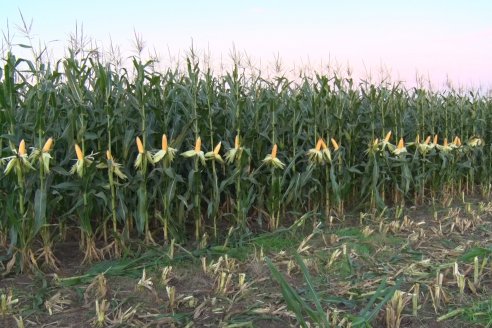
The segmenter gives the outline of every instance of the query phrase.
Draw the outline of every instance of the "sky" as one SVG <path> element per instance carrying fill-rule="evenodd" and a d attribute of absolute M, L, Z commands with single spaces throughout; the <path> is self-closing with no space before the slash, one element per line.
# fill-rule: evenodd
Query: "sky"
<path fill-rule="evenodd" d="M 87 0 L 83 1 L 27 0 L 0 0 L 2 4 L 0 14 L 0 27 L 4 35 L 9 32 L 14 43 L 27 43 L 23 33 L 16 28 L 22 23 L 19 11 L 28 23 L 32 21 L 31 36 L 44 44 L 58 57 L 63 53 L 70 35 L 83 25 L 84 34 L 103 49 L 109 49 L 110 42 L 120 47 L 123 56 L 135 54 L 133 43 L 135 33 L 145 41 L 145 51 L 158 55 L 164 65 L 183 58 L 192 45 L 197 52 L 211 55 L 213 66 L 226 61 L 233 49 L 248 56 L 259 66 L 267 66 L 279 58 L 286 68 L 310 66 L 321 71 L 330 67 L 345 70 L 349 67 L 354 77 L 375 79 L 390 75 L 393 81 L 401 81 L 411 86 L 415 85 L 417 77 L 429 80 L 434 88 L 443 88 L 448 80 L 456 87 L 492 89 L 492 0 L 460 1 L 448 0 L 376 1 L 321 1 L 257 0 L 241 1 L 195 0 L 165 1 Z"/>

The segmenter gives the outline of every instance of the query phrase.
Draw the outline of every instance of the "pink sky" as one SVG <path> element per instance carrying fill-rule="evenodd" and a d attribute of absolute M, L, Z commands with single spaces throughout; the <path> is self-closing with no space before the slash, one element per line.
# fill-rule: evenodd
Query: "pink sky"
<path fill-rule="evenodd" d="M 383 0 L 375 1 L 308 1 L 302 2 L 281 0 L 237 2 L 215 0 L 200 2 L 190 0 L 174 1 L 138 1 L 138 8 L 134 1 L 105 2 L 90 0 L 80 3 L 51 0 L 40 2 L 19 0 L 4 3 L 0 15 L 1 28 L 5 31 L 7 19 L 15 33 L 17 43 L 24 42 L 22 34 L 15 30 L 15 25 L 20 23 L 19 9 L 28 21 L 33 20 L 33 34 L 43 41 L 60 40 L 49 44 L 50 48 L 61 53 L 69 34 L 74 31 L 76 23 L 83 23 L 85 33 L 96 41 L 99 46 L 108 48 L 110 38 L 121 47 L 124 56 L 131 54 L 131 40 L 135 30 L 146 40 L 147 50 L 159 53 L 164 67 L 171 59 L 182 58 L 193 40 L 194 47 L 201 52 L 211 51 L 215 65 L 228 56 L 233 46 L 254 58 L 265 67 L 278 55 L 282 58 L 286 68 L 303 66 L 308 61 L 313 68 L 325 69 L 327 64 L 350 65 L 355 77 L 367 77 L 370 71 L 374 79 L 378 79 L 381 66 L 391 73 L 393 80 L 403 80 L 410 86 L 415 85 L 416 74 L 429 78 L 435 88 L 442 88 L 449 77 L 455 86 L 492 89 L 492 1 L 417 0 L 409 2 Z"/>

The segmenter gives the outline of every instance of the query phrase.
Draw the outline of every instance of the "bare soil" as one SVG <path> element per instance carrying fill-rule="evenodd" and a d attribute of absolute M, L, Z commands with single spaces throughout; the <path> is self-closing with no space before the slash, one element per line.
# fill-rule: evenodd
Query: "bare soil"
<path fill-rule="evenodd" d="M 492 205 L 475 202 L 472 210 L 463 206 L 452 206 L 438 210 L 438 218 L 427 208 L 412 208 L 405 211 L 406 218 L 398 218 L 369 216 L 361 222 L 359 218 L 322 224 L 313 230 L 308 224 L 301 230 L 281 235 L 273 234 L 259 243 L 252 242 L 242 248 L 243 257 L 225 256 L 207 249 L 196 252 L 189 248 L 187 253 L 177 246 L 173 262 L 161 255 L 169 251 L 169 247 L 154 248 L 157 260 L 150 257 L 141 263 L 115 272 L 115 267 L 123 262 L 111 260 L 104 271 L 104 286 L 98 285 L 98 272 L 94 268 L 102 263 L 80 266 L 83 256 L 76 242 L 57 243 L 54 255 L 60 260 L 59 270 L 6 275 L 0 281 L 0 293 L 6 295 L 10 293 L 17 302 L 8 307 L 0 318 L 0 327 L 17 327 L 15 318 L 22 319 L 25 327 L 96 327 L 96 299 L 100 306 L 104 300 L 109 304 L 100 326 L 113 327 L 293 327 L 299 325 L 293 313 L 287 307 L 278 282 L 273 279 L 269 269 L 261 256 L 261 248 L 283 274 L 290 286 L 311 305 L 305 278 L 293 259 L 293 254 L 297 252 L 303 257 L 320 298 L 336 296 L 348 302 L 323 301 L 326 309 L 339 311 L 340 317 L 358 314 L 384 277 L 393 285 L 398 278 L 404 279 L 400 289 L 408 293 L 417 281 L 421 287 L 418 316 L 412 316 L 411 301 L 406 304 L 401 317 L 401 327 L 482 327 L 484 322 L 472 323 L 463 314 L 438 322 L 438 318 L 456 308 L 470 308 L 473 304 L 492 298 L 492 262 Z M 488 255 L 489 261 L 482 271 L 479 285 L 474 289 L 467 284 L 463 294 L 459 293 L 453 270 L 455 261 L 468 282 L 473 280 L 473 262 L 466 258 L 467 252 L 476 249 L 491 250 L 487 255 L 479 256 L 481 262 Z M 435 286 L 437 270 L 444 275 L 442 287 L 445 293 L 439 308 L 435 309 L 430 292 Z M 372 321 L 373 327 L 386 327 L 386 304 Z M 348 249 L 349 268 L 341 255 L 329 267 L 328 263 L 335 250 Z M 161 280 L 161 270 L 168 265 L 174 266 L 165 284 Z M 146 267 L 147 286 L 139 285 L 143 272 Z M 174 304 L 169 300 L 169 287 L 174 288 Z M 245 285 L 238 284 L 241 274 L 245 275 Z M 221 276 L 225 287 L 220 291 Z M 205 260 L 206 273 L 203 269 L 202 256 Z M 304 241 L 304 248 L 297 247 Z"/>

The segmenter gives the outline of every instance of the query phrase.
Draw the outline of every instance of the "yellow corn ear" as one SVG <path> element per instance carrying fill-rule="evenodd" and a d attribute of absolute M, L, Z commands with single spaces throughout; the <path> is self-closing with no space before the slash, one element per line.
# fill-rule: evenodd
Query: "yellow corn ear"
<path fill-rule="evenodd" d="M 321 138 L 321 149 L 323 150 L 327 148 L 327 146 L 324 140 Z"/>
<path fill-rule="evenodd" d="M 84 158 L 83 153 L 81 149 L 78 144 L 75 144 L 75 149 L 77 158 L 79 161 L 84 159 L 82 158 Z"/>
<path fill-rule="evenodd" d="M 443 144 L 444 147 L 447 147 L 448 146 L 448 142 L 447 138 L 445 138 Z"/>
<path fill-rule="evenodd" d="M 271 158 L 274 159 L 277 157 L 277 153 L 278 149 L 277 144 L 274 144 L 272 150 L 271 154 Z"/>
<path fill-rule="evenodd" d="M 236 135 L 235 140 L 235 149 L 239 149 L 240 145 L 239 140 L 239 135 Z"/>
<path fill-rule="evenodd" d="M 165 152 L 167 152 L 168 148 L 168 142 L 166 134 L 163 134 L 162 139 L 162 150 Z"/>
<path fill-rule="evenodd" d="M 434 135 L 433 143 L 436 144 L 437 144 L 438 140 L 438 135 Z"/>
<path fill-rule="evenodd" d="M 50 151 L 53 143 L 53 139 L 50 137 L 46 142 L 43 147 L 42 150 L 42 152 L 46 152 L 45 153 Z"/>
<path fill-rule="evenodd" d="M 138 150 L 139 153 L 142 154 L 144 153 L 144 148 L 141 140 L 137 135 L 136 140 L 136 142 Z"/>
<path fill-rule="evenodd" d="M 334 138 L 331 138 L 331 142 L 333 146 L 335 151 L 337 151 L 339 149 L 339 145 L 338 144 Z"/>
<path fill-rule="evenodd" d="M 459 137 L 457 136 L 456 136 L 453 143 L 457 146 L 461 146 L 461 141 Z"/>
<path fill-rule="evenodd" d="M 215 147 L 213 153 L 215 154 L 213 155 L 218 155 L 220 151 L 221 147 L 221 142 L 219 142 Z"/>
<path fill-rule="evenodd" d="M 427 145 L 430 143 L 431 136 L 429 135 L 426 139 L 424 143 Z"/>
<path fill-rule="evenodd" d="M 26 155 L 26 148 L 24 139 L 23 138 L 20 142 L 19 146 L 19 150 L 18 152 L 20 156 L 22 156 Z"/>
<path fill-rule="evenodd" d="M 195 152 L 198 153 L 201 151 L 201 139 L 202 138 L 198 137 L 195 144 Z"/>
<path fill-rule="evenodd" d="M 108 151 L 107 149 L 106 154 L 107 160 L 112 160 L 112 155 L 109 149 Z"/>
<path fill-rule="evenodd" d="M 389 142 L 389 141 L 391 137 L 392 133 L 390 130 L 386 135 L 384 140 L 385 142 Z"/>
<path fill-rule="evenodd" d="M 321 138 L 319 138 L 316 145 L 316 151 L 320 151 L 323 143 L 323 139 Z"/>
<path fill-rule="evenodd" d="M 398 149 L 403 149 L 404 147 L 404 142 L 403 138 L 400 138 L 397 148 Z"/>

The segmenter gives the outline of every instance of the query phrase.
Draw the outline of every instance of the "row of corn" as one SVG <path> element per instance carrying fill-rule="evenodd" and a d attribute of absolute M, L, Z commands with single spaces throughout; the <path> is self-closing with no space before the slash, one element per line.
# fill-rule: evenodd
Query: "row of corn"
<path fill-rule="evenodd" d="M 4 214 L 0 219 L 0 241 L 8 250 L 9 267 L 27 267 L 41 262 L 53 267 L 57 264 L 53 249 L 59 241 L 77 236 L 87 262 L 124 253 L 137 238 L 151 244 L 170 239 L 201 241 L 224 238 L 235 226 L 240 233 L 252 228 L 274 229 L 308 212 L 323 218 L 337 216 L 353 209 L 379 209 L 394 205 L 423 204 L 444 198 L 489 191 L 492 175 L 490 148 L 492 137 L 492 102 L 486 97 L 474 94 L 434 93 L 424 90 L 407 90 L 399 86 L 361 84 L 356 87 L 351 79 L 324 76 L 304 77 L 300 83 L 281 77 L 268 81 L 240 70 L 239 65 L 223 76 L 201 71 L 197 58 L 188 58 L 185 70 L 153 71 L 150 64 L 134 59 L 132 69 L 119 69 L 90 55 L 82 56 L 72 53 L 57 63 L 35 63 L 22 67 L 29 60 L 18 60 L 11 53 L 5 58 L 0 83 L 0 208 Z M 28 152 L 23 138 L 33 145 Z"/>

